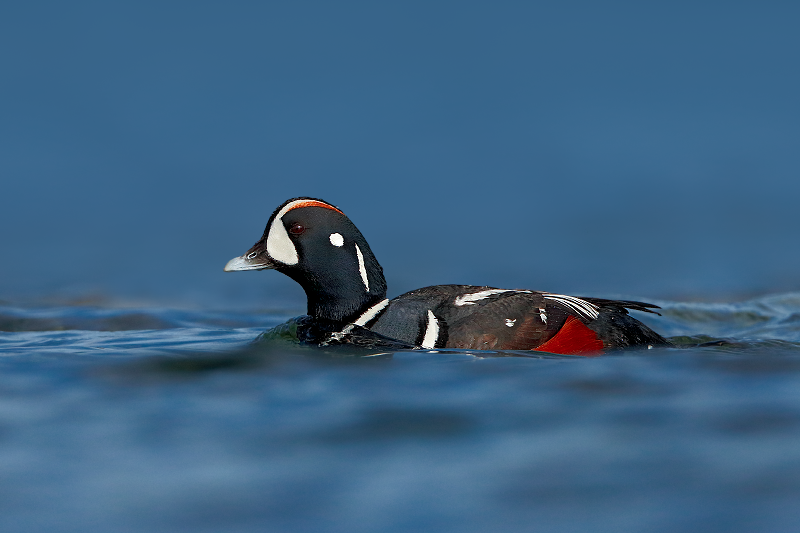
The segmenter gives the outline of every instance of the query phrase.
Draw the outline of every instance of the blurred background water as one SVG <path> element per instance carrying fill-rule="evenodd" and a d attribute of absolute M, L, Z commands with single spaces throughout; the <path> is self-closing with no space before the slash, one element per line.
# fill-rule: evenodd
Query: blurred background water
<path fill-rule="evenodd" d="M 799 7 L 787 2 L 593 3 L 465 2 L 337 3 L 81 2 L 4 3 L 0 8 L 0 352 L 0 525 L 4 531 L 258 531 L 629 530 L 797 531 L 800 422 L 800 247 L 797 242 L 800 153 Z M 673 349 L 588 360 L 564 357 L 483 357 L 457 352 L 369 357 L 311 352 L 280 341 L 248 345 L 257 334 L 305 311 L 305 296 L 294 282 L 276 273 L 222 274 L 223 264 L 256 242 L 276 205 L 303 194 L 336 203 L 360 227 L 384 268 L 392 296 L 432 283 L 468 283 L 650 301 L 664 305 L 664 316 L 644 319 L 683 345 L 726 337 L 725 346 Z"/>

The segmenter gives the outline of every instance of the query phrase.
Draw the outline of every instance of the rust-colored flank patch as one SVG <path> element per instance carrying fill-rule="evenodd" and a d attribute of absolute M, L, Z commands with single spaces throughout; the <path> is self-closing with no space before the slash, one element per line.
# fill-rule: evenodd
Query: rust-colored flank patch
<path fill-rule="evenodd" d="M 573 316 L 569 316 L 565 323 L 555 336 L 538 347 L 533 350 L 559 354 L 590 356 L 599 355 L 603 348 L 603 342 L 597 337 L 596 333 L 586 326 L 578 319 Z"/>

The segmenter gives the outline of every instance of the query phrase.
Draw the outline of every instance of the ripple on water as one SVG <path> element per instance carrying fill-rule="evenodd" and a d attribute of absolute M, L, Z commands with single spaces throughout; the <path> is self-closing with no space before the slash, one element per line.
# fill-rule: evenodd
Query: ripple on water
<path fill-rule="evenodd" d="M 330 531 L 460 531 L 528 530 L 589 531 L 796 531 L 800 525 L 800 346 L 797 295 L 784 295 L 731 305 L 666 304 L 664 317 L 644 317 L 655 329 L 684 337 L 683 347 L 633 351 L 592 358 L 454 351 L 399 352 L 373 357 L 361 350 L 301 347 L 290 341 L 285 315 L 210 313 L 167 310 L 39 309 L 0 308 L 0 316 L 33 321 L 13 332 L 0 332 L 0 501 L 0 530 L 205 531 L 323 530 Z M 168 326 L 150 329 L 127 328 L 136 322 Z M 44 324 L 76 324 L 76 329 L 45 329 Z M 261 331 L 277 326 L 277 333 L 252 342 Z M 698 343 L 723 338 L 728 341 L 699 348 Z"/>

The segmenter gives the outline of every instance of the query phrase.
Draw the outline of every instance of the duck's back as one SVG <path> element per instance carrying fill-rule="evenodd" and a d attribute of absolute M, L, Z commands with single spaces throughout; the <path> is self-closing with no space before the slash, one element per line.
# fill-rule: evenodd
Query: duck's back
<path fill-rule="evenodd" d="M 639 321 L 628 315 L 627 308 L 651 312 L 652 305 L 634 302 L 579 298 L 527 290 L 508 290 L 489 287 L 458 285 L 438 285 L 415 290 L 389 301 L 382 310 L 363 325 L 378 334 L 428 349 L 443 348 L 492 350 L 535 350 L 569 354 L 594 353 L 605 349 L 644 345 L 657 345 L 668 344 L 665 340 Z"/>

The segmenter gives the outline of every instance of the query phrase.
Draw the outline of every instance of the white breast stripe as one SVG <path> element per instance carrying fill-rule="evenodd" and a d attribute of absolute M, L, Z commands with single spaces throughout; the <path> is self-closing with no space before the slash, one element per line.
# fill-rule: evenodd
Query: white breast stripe
<path fill-rule="evenodd" d="M 381 311 L 388 305 L 389 301 L 388 299 L 384 299 L 371 307 L 366 311 L 357 319 L 354 322 L 354 324 L 360 326 L 364 326 L 376 316 Z"/>
<path fill-rule="evenodd" d="M 597 319 L 599 315 L 599 307 L 591 303 L 576 297 L 554 294 L 547 293 L 542 295 L 546 299 L 562 304 L 582 317 L 592 320 Z"/>
<path fill-rule="evenodd" d="M 433 349 L 438 338 L 439 334 L 439 327 L 437 319 L 430 309 L 427 313 L 428 319 L 426 330 L 421 345 L 422 348 L 429 349 Z"/>
<path fill-rule="evenodd" d="M 360 274 L 363 282 L 365 286 L 367 292 L 369 292 L 369 282 L 362 253 L 359 247 L 356 242 L 355 246 L 358 262 Z"/>
<path fill-rule="evenodd" d="M 539 308 L 540 316 L 541 319 L 544 324 L 548 323 L 547 322 L 547 319 L 546 310 L 543 308 Z"/>
<path fill-rule="evenodd" d="M 527 291 L 518 291 L 503 289 L 491 289 L 462 295 L 455 298 L 454 303 L 455 306 L 475 305 L 476 302 L 487 298 L 493 295 L 509 292 L 529 292 Z"/>

